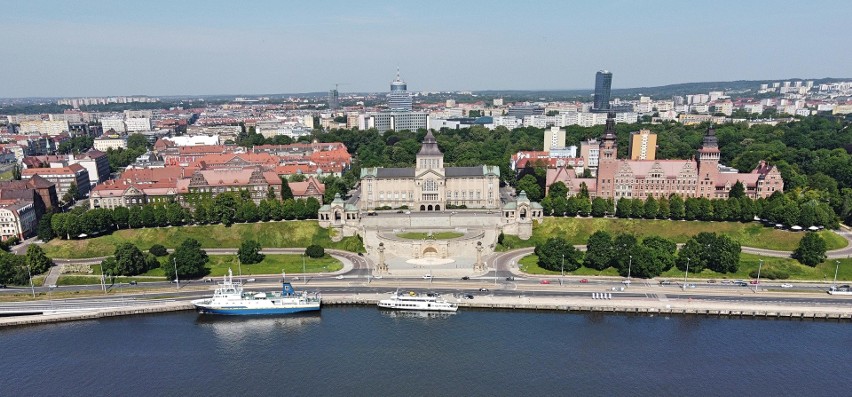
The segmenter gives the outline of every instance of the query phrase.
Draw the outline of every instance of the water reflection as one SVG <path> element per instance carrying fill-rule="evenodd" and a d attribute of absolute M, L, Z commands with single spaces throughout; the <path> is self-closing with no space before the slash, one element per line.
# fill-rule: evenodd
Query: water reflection
<path fill-rule="evenodd" d="M 319 312 L 314 313 L 261 316 L 234 316 L 199 314 L 195 322 L 198 326 L 211 330 L 216 337 L 228 341 L 237 341 L 254 338 L 260 335 L 266 335 L 275 333 L 303 332 L 309 328 L 320 324 L 321 316 Z"/>
<path fill-rule="evenodd" d="M 446 312 L 424 311 L 411 311 L 395 310 L 379 309 L 381 314 L 385 317 L 397 319 L 446 319 L 454 316 L 457 312 Z"/>

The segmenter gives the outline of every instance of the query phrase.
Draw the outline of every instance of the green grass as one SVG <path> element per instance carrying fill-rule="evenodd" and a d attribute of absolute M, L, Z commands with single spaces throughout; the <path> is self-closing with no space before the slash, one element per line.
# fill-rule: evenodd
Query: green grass
<path fill-rule="evenodd" d="M 740 257 L 740 266 L 736 273 L 721 274 L 705 269 L 699 273 L 690 272 L 688 276 L 691 279 L 695 278 L 704 279 L 716 279 L 720 280 L 729 279 L 751 279 L 750 272 L 758 270 L 760 259 L 764 261 L 760 272 L 771 269 L 784 271 L 790 274 L 790 280 L 812 280 L 833 281 L 835 266 L 834 260 L 829 260 L 813 268 L 801 264 L 796 260 L 789 258 L 763 257 L 757 255 L 742 253 Z M 519 262 L 519 269 L 527 274 L 546 275 L 560 275 L 561 271 L 552 271 L 541 268 L 537 263 L 538 259 L 537 255 L 529 255 L 522 258 Z M 609 276 L 618 276 L 617 270 L 611 267 L 601 271 L 584 267 L 581 267 L 573 272 L 565 274 L 594 276 L 598 275 Z M 852 281 L 852 259 L 839 259 L 838 281 Z M 682 279 L 685 272 L 674 267 L 660 275 L 660 278 Z"/>
<path fill-rule="evenodd" d="M 266 274 L 279 274 L 283 271 L 287 273 L 302 273 L 302 255 L 266 255 L 263 261 L 257 264 L 248 265 L 242 264 L 242 270 L 243 276 Z M 208 277 L 218 277 L 227 274 L 229 268 L 233 270 L 234 274 L 238 274 L 240 268 L 235 255 L 210 255 L 209 263 L 205 266 L 208 270 Z M 305 268 L 308 273 L 334 272 L 342 269 L 342 263 L 336 259 L 327 255 L 325 257 L 316 259 L 305 257 Z M 92 265 L 93 275 L 64 275 L 59 278 L 56 285 L 74 285 L 101 284 L 100 276 L 101 272 L 100 265 Z M 115 277 L 115 283 L 126 283 L 132 280 L 139 282 L 146 281 L 160 281 L 165 280 L 164 269 L 160 267 L 149 271 L 137 277 Z M 162 266 L 168 265 L 168 257 L 160 257 Z"/>
<path fill-rule="evenodd" d="M 400 237 L 398 238 L 417 240 L 421 240 L 429 238 L 429 233 L 423 232 L 407 232 L 405 233 L 400 233 L 395 236 Z M 447 240 L 456 238 L 464 236 L 464 233 L 454 232 L 434 232 L 431 237 L 436 240 Z"/>
<path fill-rule="evenodd" d="M 537 246 L 551 237 L 558 236 L 565 238 L 572 244 L 585 244 L 591 234 L 599 230 L 603 230 L 613 234 L 625 232 L 634 234 L 640 237 L 654 235 L 664 237 L 679 243 L 685 243 L 690 237 L 702 232 L 714 232 L 730 236 L 744 246 L 777 250 L 791 251 L 797 248 L 799 241 L 805 233 L 779 230 L 765 227 L 757 223 L 683 221 L 598 218 L 545 218 L 543 223 L 534 225 L 532 238 L 524 241 L 514 236 L 505 236 L 500 250 Z M 843 248 L 848 244 L 844 238 L 828 230 L 819 232 L 826 241 L 829 250 Z"/>
<path fill-rule="evenodd" d="M 329 248 L 358 252 L 364 252 L 363 243 L 356 237 L 347 237 L 339 242 L 332 242 L 329 230 L 320 228 L 316 221 L 289 221 L 246 224 L 237 224 L 227 227 L 220 225 L 211 225 L 120 230 L 104 236 L 79 240 L 63 240 L 55 239 L 42 246 L 48 256 L 55 258 L 87 258 L 113 255 L 116 245 L 129 241 L 145 252 L 154 244 L 161 244 L 168 248 L 175 248 L 185 239 L 194 238 L 205 248 L 238 248 L 243 240 L 253 239 L 259 242 L 262 247 L 273 248 L 299 248 L 314 244 Z"/>
<path fill-rule="evenodd" d="M 13 179 L 13 170 L 8 170 L 8 171 L 0 173 L 0 181 L 9 181 Z"/>
<path fill-rule="evenodd" d="M 293 273 L 302 273 L 303 269 L 302 255 L 266 255 L 263 261 L 257 264 L 245 265 L 241 265 L 243 276 L 249 275 L 270 274 Z M 216 255 L 211 257 L 206 267 L 210 269 L 209 276 L 214 277 L 226 275 L 229 268 L 237 275 L 239 268 L 236 255 Z M 325 257 L 316 259 L 305 257 L 305 270 L 309 273 L 316 273 L 333 272 L 342 269 L 342 264 L 338 260 L 326 255 Z"/>

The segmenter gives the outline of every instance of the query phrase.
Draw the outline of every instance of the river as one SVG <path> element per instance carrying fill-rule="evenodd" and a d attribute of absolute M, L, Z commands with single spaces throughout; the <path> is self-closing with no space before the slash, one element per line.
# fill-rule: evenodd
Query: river
<path fill-rule="evenodd" d="M 625 395 L 638 396 L 703 395 L 779 395 L 842 396 L 852 390 L 852 359 L 847 355 L 852 344 L 852 325 L 846 322 L 590 314 L 550 312 L 464 310 L 454 314 L 431 316 L 383 311 L 370 307 L 325 307 L 320 315 L 292 317 L 246 318 L 209 316 L 188 312 L 133 316 L 5 329 L 0 330 L 3 351 L 0 366 L 0 395 L 127 396 L 343 395 L 348 396 L 510 396 Z"/>

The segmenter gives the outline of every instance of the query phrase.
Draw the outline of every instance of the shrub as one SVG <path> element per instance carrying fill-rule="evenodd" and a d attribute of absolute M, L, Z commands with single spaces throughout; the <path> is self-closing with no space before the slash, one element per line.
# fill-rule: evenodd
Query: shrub
<path fill-rule="evenodd" d="M 167 248 L 162 245 L 158 244 L 154 244 L 149 250 L 150 253 L 157 257 L 160 257 L 168 255 Z"/>
<path fill-rule="evenodd" d="M 306 255 L 312 258 L 320 258 L 324 256 L 325 255 L 324 250 L 324 248 L 318 245 L 314 244 L 307 247 L 305 251 Z"/>

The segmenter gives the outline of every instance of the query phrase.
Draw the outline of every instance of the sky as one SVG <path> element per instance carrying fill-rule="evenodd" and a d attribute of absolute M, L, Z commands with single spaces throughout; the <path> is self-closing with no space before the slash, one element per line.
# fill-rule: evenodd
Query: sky
<path fill-rule="evenodd" d="M 848 17 L 852 14 L 852 1 L 720 0 L 712 2 L 655 0 L 547 1 L 378 1 L 219 1 L 215 0 L 75 1 L 1 0 L 0 47 L 5 53 L 0 65 L 0 97 L 62 97 L 136 95 L 167 96 L 171 95 L 268 94 L 328 91 L 338 84 L 341 92 L 387 92 L 398 67 L 410 91 L 593 89 L 595 72 L 605 68 L 613 73 L 613 88 L 630 88 L 692 82 L 852 76 L 852 52 L 845 38 L 849 33 Z"/>

